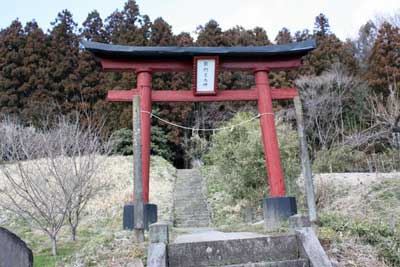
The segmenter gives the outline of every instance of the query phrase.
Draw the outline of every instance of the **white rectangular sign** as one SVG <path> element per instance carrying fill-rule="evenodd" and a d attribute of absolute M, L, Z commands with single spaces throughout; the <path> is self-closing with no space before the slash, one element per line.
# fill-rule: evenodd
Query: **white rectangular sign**
<path fill-rule="evenodd" d="M 197 62 L 197 76 L 196 78 L 197 82 L 197 86 L 196 88 L 198 93 L 210 93 L 214 92 L 215 86 L 215 81 L 216 77 L 215 76 L 216 60 L 214 59 L 198 59 Z"/>

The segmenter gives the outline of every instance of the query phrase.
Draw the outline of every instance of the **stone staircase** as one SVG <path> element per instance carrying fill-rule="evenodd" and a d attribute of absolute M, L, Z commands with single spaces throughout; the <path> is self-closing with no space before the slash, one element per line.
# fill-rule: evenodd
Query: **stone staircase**
<path fill-rule="evenodd" d="M 210 267 L 214 266 L 233 267 L 310 267 L 309 259 L 305 255 L 303 251 L 302 246 L 295 234 L 291 234 L 275 236 L 269 236 L 250 233 L 223 233 L 215 231 L 202 234 L 188 235 L 190 238 L 177 239 L 175 242 L 168 245 L 168 249 L 169 267 Z"/>
<path fill-rule="evenodd" d="M 204 183 L 200 171 L 196 169 L 179 169 L 177 172 L 177 176 L 174 193 L 174 209 L 175 221 L 174 223 L 176 227 L 190 228 L 199 227 L 207 227 L 210 223 L 210 213 L 208 209 L 207 202 L 204 192 Z"/>

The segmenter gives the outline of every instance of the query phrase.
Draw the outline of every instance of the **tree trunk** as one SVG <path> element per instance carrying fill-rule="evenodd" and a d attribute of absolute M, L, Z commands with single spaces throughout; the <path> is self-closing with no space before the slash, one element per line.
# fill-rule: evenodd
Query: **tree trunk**
<path fill-rule="evenodd" d="M 77 229 L 77 225 L 70 225 L 71 235 L 71 239 L 72 241 L 76 241 L 76 235 Z"/>
<path fill-rule="evenodd" d="M 55 236 L 51 236 L 50 238 L 51 238 L 52 254 L 53 256 L 57 256 L 57 241 Z"/>
<path fill-rule="evenodd" d="M 79 211 L 77 207 L 75 210 L 71 211 L 68 215 L 68 219 L 70 227 L 71 235 L 71 239 L 72 241 L 76 241 L 77 229 L 79 221 Z M 74 214 L 74 215 L 71 214 L 75 213 Z"/>

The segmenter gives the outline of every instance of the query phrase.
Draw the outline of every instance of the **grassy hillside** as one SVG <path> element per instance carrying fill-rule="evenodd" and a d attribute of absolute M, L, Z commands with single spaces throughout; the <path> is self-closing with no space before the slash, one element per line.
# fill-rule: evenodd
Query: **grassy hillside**
<path fill-rule="evenodd" d="M 330 255 L 337 263 L 338 267 L 357 266 L 373 266 L 377 267 L 390 266 L 400 266 L 400 173 L 345 173 L 343 174 L 324 174 L 316 176 L 316 181 L 319 199 L 321 228 L 319 230 L 319 235 Z"/>
<path fill-rule="evenodd" d="M 320 226 L 317 231 L 322 244 L 337 267 L 375 267 L 400 266 L 400 173 L 332 173 L 328 174 L 318 174 L 314 176 L 316 189 L 320 220 Z M 215 177 L 219 176 L 216 168 L 208 167 L 203 169 L 203 174 L 210 178 L 209 189 L 209 200 L 213 210 L 215 227 L 228 230 L 264 231 L 260 224 L 249 224 L 248 219 L 252 217 L 253 222 L 259 220 L 262 212 L 260 207 L 249 207 L 249 203 L 243 200 L 236 200 L 232 202 L 232 198 L 225 192 L 215 190 Z M 298 203 L 300 211 L 305 213 L 304 201 L 303 197 L 298 197 Z M 301 179 L 298 180 L 300 192 L 303 192 Z M 282 231 L 288 231 L 283 226 Z"/>
<path fill-rule="evenodd" d="M 58 241 L 59 245 L 59 254 L 56 258 L 51 256 L 50 245 L 47 237 L 41 232 L 32 228 L 29 224 L 4 211 L 0 211 L 0 225 L 14 232 L 24 239 L 34 251 L 35 266 L 40 267 L 53 266 L 125 266 L 136 258 L 145 260 L 145 250 L 144 246 L 133 245 L 132 232 L 122 230 L 122 210 L 123 204 L 130 201 L 133 190 L 133 162 L 132 157 L 112 156 L 105 159 L 105 167 L 103 172 L 97 175 L 97 179 L 106 181 L 107 187 L 95 198 L 89 202 L 78 231 L 78 240 L 74 242 L 70 241 L 69 232 L 67 227 L 61 230 Z M 170 220 L 172 215 L 172 194 L 176 171 L 174 167 L 161 157 L 156 156 L 151 158 L 151 168 L 150 201 L 158 205 L 160 220 Z"/>

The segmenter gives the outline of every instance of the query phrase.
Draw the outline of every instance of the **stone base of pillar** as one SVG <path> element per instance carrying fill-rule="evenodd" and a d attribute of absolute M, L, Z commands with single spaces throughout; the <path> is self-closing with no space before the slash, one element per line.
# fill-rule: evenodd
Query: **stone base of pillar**
<path fill-rule="evenodd" d="M 145 230 L 149 231 L 149 225 L 157 222 L 157 205 L 149 203 L 144 205 L 144 224 Z M 126 230 L 131 230 L 131 232 L 134 228 L 134 205 L 132 204 L 126 204 L 124 205 L 123 214 L 123 229 Z"/>
<path fill-rule="evenodd" d="M 295 197 L 270 197 L 263 200 L 264 223 L 266 230 L 271 230 L 271 231 L 275 230 L 280 227 L 283 223 L 287 221 L 290 216 L 297 214 L 297 208 L 296 201 Z"/>

